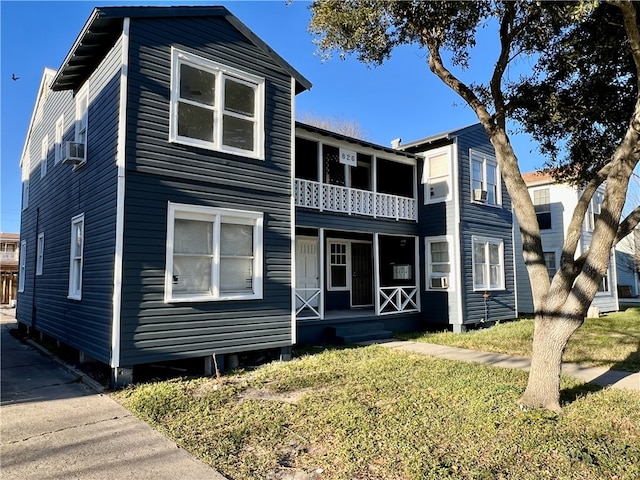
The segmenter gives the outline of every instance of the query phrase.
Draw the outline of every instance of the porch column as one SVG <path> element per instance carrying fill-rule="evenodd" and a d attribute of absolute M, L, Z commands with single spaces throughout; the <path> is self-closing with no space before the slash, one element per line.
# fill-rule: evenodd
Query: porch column
<path fill-rule="evenodd" d="M 325 318 L 325 267 L 326 263 L 325 258 L 325 228 L 319 228 L 319 259 L 318 257 L 319 265 L 319 286 L 320 290 L 319 301 L 319 311 L 321 320 Z"/>
<path fill-rule="evenodd" d="M 374 283 L 374 298 L 375 314 L 380 316 L 380 295 L 379 291 L 380 287 L 380 260 L 379 237 L 379 233 L 375 232 L 374 235 L 374 241 L 373 245 L 374 251 L 374 277 L 373 275 Z"/>

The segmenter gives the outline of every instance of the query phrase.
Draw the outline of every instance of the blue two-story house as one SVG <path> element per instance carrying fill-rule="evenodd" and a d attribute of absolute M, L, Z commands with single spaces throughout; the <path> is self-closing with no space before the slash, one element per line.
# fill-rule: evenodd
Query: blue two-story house
<path fill-rule="evenodd" d="M 210 369 L 212 359 L 257 350 L 272 350 L 287 358 L 294 343 L 345 342 L 388 336 L 391 332 L 423 329 L 435 325 L 461 331 L 473 324 L 515 317 L 510 203 L 486 136 L 478 125 L 393 148 L 388 148 L 295 122 L 295 97 L 312 85 L 223 7 L 197 7 L 108 7 L 95 9 L 58 70 L 45 70 L 21 158 L 23 190 L 17 319 L 24 327 L 50 336 L 111 367 L 112 385 L 130 383 L 136 365 L 188 358 L 203 358 Z"/>

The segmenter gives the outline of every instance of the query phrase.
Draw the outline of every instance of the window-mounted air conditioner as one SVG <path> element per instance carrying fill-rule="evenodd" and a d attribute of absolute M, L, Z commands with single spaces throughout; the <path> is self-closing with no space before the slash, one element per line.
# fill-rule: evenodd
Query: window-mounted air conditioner
<path fill-rule="evenodd" d="M 73 142 L 69 141 L 64 143 L 63 156 L 62 162 L 65 164 L 70 164 L 75 166 L 76 168 L 86 162 L 85 153 L 85 143 Z"/>
<path fill-rule="evenodd" d="M 448 288 L 448 281 L 447 277 L 430 277 L 430 285 L 432 289 L 444 289 Z"/>
<path fill-rule="evenodd" d="M 475 201 L 486 202 L 487 198 L 487 193 L 489 193 L 485 190 L 479 189 L 474 189 L 473 192 L 473 200 Z"/>

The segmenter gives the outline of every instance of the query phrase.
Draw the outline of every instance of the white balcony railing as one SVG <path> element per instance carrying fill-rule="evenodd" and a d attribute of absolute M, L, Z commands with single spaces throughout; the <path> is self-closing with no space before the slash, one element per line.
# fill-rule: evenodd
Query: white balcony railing
<path fill-rule="evenodd" d="M 19 252 L 0 252 L 0 261 L 4 262 L 5 261 L 17 261 L 19 257 Z"/>
<path fill-rule="evenodd" d="M 379 308 L 379 315 L 393 314 L 394 313 L 418 311 L 417 298 L 418 288 L 415 286 L 401 286 L 397 287 L 382 287 L 378 289 L 380 307 Z"/>
<path fill-rule="evenodd" d="M 295 184 L 295 200 L 296 206 L 310 208 L 319 210 L 384 218 L 390 218 L 398 220 L 410 220 L 417 221 L 417 203 L 415 199 L 406 197 L 379 193 L 334 185 L 326 184 L 308 180 L 296 179 Z"/>

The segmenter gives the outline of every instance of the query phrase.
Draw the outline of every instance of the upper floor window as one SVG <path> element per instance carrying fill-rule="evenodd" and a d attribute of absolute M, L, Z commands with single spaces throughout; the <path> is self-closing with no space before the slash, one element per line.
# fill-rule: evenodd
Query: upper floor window
<path fill-rule="evenodd" d="M 30 191 L 29 183 L 29 179 L 27 178 L 22 180 L 22 210 L 23 210 L 27 209 L 29 202 L 29 189 Z"/>
<path fill-rule="evenodd" d="M 499 290 L 504 289 L 504 250 L 503 241 L 499 239 L 486 238 L 473 236 L 472 241 L 473 245 L 472 249 L 474 290 Z"/>
<path fill-rule="evenodd" d="M 84 228 L 84 213 L 73 218 L 71 224 L 70 260 L 69 287 L 68 298 L 80 300 L 82 296 L 82 274 L 83 266 L 85 229 Z"/>
<path fill-rule="evenodd" d="M 19 262 L 18 285 L 18 291 L 23 292 L 25 287 L 26 273 L 26 248 L 27 244 L 26 240 L 22 240 L 20 245 Z"/>
<path fill-rule="evenodd" d="M 63 144 L 62 146 L 64 131 L 64 117 L 65 116 L 61 115 L 56 122 L 55 128 L 54 153 L 54 163 L 58 163 L 62 160 L 63 154 Z"/>
<path fill-rule="evenodd" d="M 604 198 L 604 193 L 597 191 L 599 192 L 595 192 L 590 202 L 588 213 L 588 230 L 594 230 L 598 219 L 601 213 L 602 205 Z"/>
<path fill-rule="evenodd" d="M 249 299 L 262 299 L 263 266 L 262 254 L 263 244 L 263 213 L 221 209 L 209 207 L 169 203 L 168 215 L 167 244 L 165 282 L 165 302 Z"/>
<path fill-rule="evenodd" d="M 88 108 L 89 104 L 88 89 L 88 85 L 84 85 L 76 96 L 76 107 L 75 138 L 75 142 L 85 144 L 84 153 L 84 157 L 86 161 L 87 155 L 88 122 Z"/>
<path fill-rule="evenodd" d="M 471 187 L 472 201 L 492 205 L 502 205 L 501 190 L 501 183 L 499 169 L 496 159 L 492 157 L 470 149 L 471 167 Z"/>
<path fill-rule="evenodd" d="M 540 230 L 550 229 L 552 228 L 551 215 L 550 192 L 550 188 L 544 188 L 533 191 L 533 202 Z"/>
<path fill-rule="evenodd" d="M 264 154 L 264 79 L 240 71 L 176 49 L 172 49 L 171 105 L 170 120 L 170 141 L 262 159 Z"/>
<path fill-rule="evenodd" d="M 444 147 L 425 153 L 424 167 L 422 181 L 425 186 L 425 203 L 439 202 L 451 199 L 451 175 L 450 171 L 451 167 L 451 147 Z"/>
<path fill-rule="evenodd" d="M 40 173 L 42 178 L 47 174 L 48 168 L 47 160 L 49 144 L 48 139 L 48 135 L 45 135 L 42 141 L 41 146 L 41 150 Z"/>

